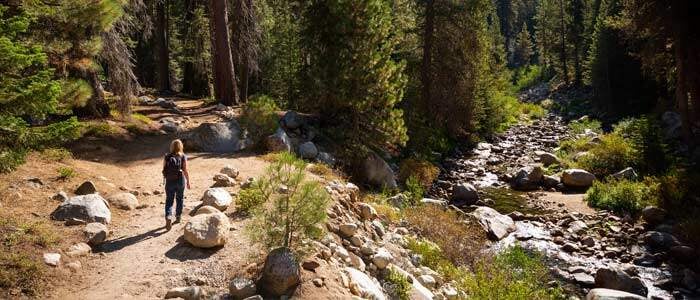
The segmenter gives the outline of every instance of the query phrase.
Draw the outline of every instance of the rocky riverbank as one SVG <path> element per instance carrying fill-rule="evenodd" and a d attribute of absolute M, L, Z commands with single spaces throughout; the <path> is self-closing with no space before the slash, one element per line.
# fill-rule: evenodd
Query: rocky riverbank
<path fill-rule="evenodd" d="M 514 126 L 488 143 L 480 143 L 470 150 L 457 150 L 442 162 L 442 173 L 429 191 L 430 197 L 438 199 L 450 199 L 450 203 L 465 211 L 482 210 L 484 206 L 493 207 L 503 215 L 490 216 L 488 222 L 482 222 L 494 240 L 493 249 L 498 250 L 517 243 L 527 248 L 541 252 L 549 263 L 552 273 L 563 282 L 569 291 L 582 296 L 594 288 L 605 288 L 619 290 L 654 299 L 695 299 L 700 296 L 698 276 L 692 269 L 696 250 L 683 244 L 672 234 L 673 222 L 665 218 L 663 210 L 655 208 L 646 209 L 641 220 L 617 216 L 605 211 L 594 211 L 590 209 L 575 209 L 584 205 L 568 201 L 553 201 L 547 195 L 562 195 L 583 202 L 582 193 L 594 178 L 582 170 L 563 170 L 562 178 L 545 174 L 543 167 L 557 164 L 557 157 L 553 153 L 560 140 L 569 136 L 565 122 L 558 116 L 551 115 L 533 123 Z M 593 294 L 599 295 L 606 291 L 596 290 Z"/>

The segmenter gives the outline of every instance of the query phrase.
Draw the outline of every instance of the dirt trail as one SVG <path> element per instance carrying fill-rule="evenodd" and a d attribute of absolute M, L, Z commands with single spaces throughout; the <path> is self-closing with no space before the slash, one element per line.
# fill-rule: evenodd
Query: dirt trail
<path fill-rule="evenodd" d="M 162 298 L 167 290 L 172 287 L 194 284 L 224 288 L 233 274 L 245 271 L 251 255 L 257 255 L 243 233 L 246 220 L 228 212 L 233 227 L 227 245 L 221 249 L 205 250 L 192 247 L 182 240 L 183 227 L 189 217 L 188 213 L 199 204 L 201 195 L 213 183 L 212 178 L 224 165 L 232 165 L 240 170 L 239 180 L 262 175 L 267 163 L 252 156 L 244 154 L 230 155 L 215 155 L 204 153 L 188 153 L 192 189 L 186 191 L 185 206 L 182 223 L 174 225 L 170 232 L 164 229 L 164 194 L 144 196 L 144 192 L 163 191 L 161 171 L 163 157 L 173 136 L 157 135 L 153 136 L 140 136 L 129 142 L 83 143 L 73 151 L 76 158 L 70 162 L 73 168 L 95 182 L 100 193 L 107 195 L 123 187 L 140 192 L 139 203 L 149 205 L 145 208 L 129 211 L 121 211 L 112 207 L 113 218 L 110 225 L 111 235 L 107 242 L 95 249 L 91 257 L 81 260 L 83 264 L 82 270 L 48 296 L 58 299 L 149 299 Z M 200 116 L 190 113 L 193 124 L 211 120 L 211 116 L 196 111 Z M 158 109 L 147 112 L 154 119 L 169 115 Z M 197 107 L 196 103 L 190 101 L 182 104 Z M 228 188 L 233 192 L 239 188 Z"/>

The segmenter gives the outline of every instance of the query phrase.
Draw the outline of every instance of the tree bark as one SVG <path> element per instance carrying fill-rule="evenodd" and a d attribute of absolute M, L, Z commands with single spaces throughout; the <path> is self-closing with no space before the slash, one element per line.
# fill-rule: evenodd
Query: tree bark
<path fill-rule="evenodd" d="M 244 103 L 248 102 L 247 101 L 248 95 L 248 89 L 250 74 L 247 64 L 243 63 L 245 64 L 241 64 L 240 75 L 241 73 L 240 86 L 240 101 Z"/>
<path fill-rule="evenodd" d="M 423 49 L 421 73 L 422 89 L 422 101 L 421 101 L 424 111 L 431 111 L 431 90 L 432 80 L 431 76 L 432 54 L 433 41 L 435 12 L 434 5 L 434 0 L 429 0 L 426 2 L 425 15 L 425 20 L 423 36 Z"/>
<path fill-rule="evenodd" d="M 686 73 L 694 71 L 687 69 L 687 51 L 686 47 L 688 31 L 687 25 L 689 21 L 686 1 L 678 1 L 671 4 L 673 29 L 674 49 L 674 55 L 676 67 L 676 86 L 675 95 L 679 111 L 682 121 L 682 138 L 687 144 L 692 146 L 693 142 L 691 130 L 692 124 L 692 115 L 689 108 L 689 93 L 690 87 L 687 82 L 689 75 Z"/>
<path fill-rule="evenodd" d="M 560 59 L 562 64 L 563 78 L 566 83 L 570 82 L 569 81 L 568 74 L 567 60 L 566 45 L 566 35 L 565 16 L 564 5 L 563 0 L 559 0 L 560 8 L 560 28 L 561 26 L 560 33 L 561 40 Z"/>
<path fill-rule="evenodd" d="M 239 97 L 235 82 L 235 75 L 230 43 L 230 36 L 228 30 L 228 0 L 209 0 L 210 16 L 210 25 L 212 49 L 212 63 L 214 79 L 214 87 L 215 95 L 222 104 L 229 106 L 239 104 Z"/>
<path fill-rule="evenodd" d="M 156 36 L 157 58 L 158 89 L 163 92 L 167 92 L 171 91 L 170 78 L 170 71 L 169 66 L 170 62 L 169 57 L 169 46 L 168 23 L 168 0 L 158 0 L 156 4 Z"/>
<path fill-rule="evenodd" d="M 85 106 L 74 110 L 76 115 L 81 116 L 90 116 L 99 118 L 103 118 L 109 115 L 110 108 L 105 100 L 104 89 L 97 73 L 95 70 L 87 70 L 82 76 L 90 85 L 92 88 L 92 95 Z"/>

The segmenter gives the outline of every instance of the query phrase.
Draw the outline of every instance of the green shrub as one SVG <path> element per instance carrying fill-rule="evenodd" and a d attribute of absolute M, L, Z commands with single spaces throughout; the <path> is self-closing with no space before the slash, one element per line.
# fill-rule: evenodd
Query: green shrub
<path fill-rule="evenodd" d="M 131 116 L 132 119 L 147 125 L 152 123 L 152 120 L 148 117 L 142 114 L 138 113 L 132 113 Z"/>
<path fill-rule="evenodd" d="M 0 173 L 10 172 L 14 170 L 25 162 L 26 152 L 25 150 L 5 149 L 0 149 Z"/>
<path fill-rule="evenodd" d="M 256 143 L 260 143 L 265 137 L 274 133 L 278 125 L 279 117 L 277 112 L 281 109 L 277 105 L 274 99 L 265 95 L 261 95 L 250 99 L 243 110 L 240 120 L 244 128 L 248 131 L 249 135 Z"/>
<path fill-rule="evenodd" d="M 522 117 L 523 116 L 528 120 L 541 119 L 547 114 L 547 110 L 542 106 L 537 104 L 521 102 L 519 106 L 519 110 Z"/>
<path fill-rule="evenodd" d="M 538 65 L 530 65 L 524 67 L 518 68 L 513 74 L 513 83 L 514 81 L 513 89 L 516 93 L 524 90 L 534 85 L 543 80 L 543 68 Z"/>
<path fill-rule="evenodd" d="M 659 184 L 652 179 L 647 179 L 643 182 L 637 182 L 622 179 L 624 180 L 611 180 L 607 182 L 596 181 L 591 188 L 589 188 L 586 194 L 586 201 L 593 207 L 610 210 L 619 213 L 628 213 L 635 214 L 648 205 L 655 204 L 658 196 L 658 188 Z"/>
<path fill-rule="evenodd" d="M 485 258 L 477 262 L 472 273 L 459 279 L 457 287 L 467 292 L 469 299 L 482 299 L 486 300 L 497 299 L 566 299 L 561 290 L 547 288 L 547 284 L 551 279 L 548 273 L 548 269 L 544 264 L 540 255 L 526 252 L 521 246 L 514 246 L 503 251 L 490 258 Z"/>
<path fill-rule="evenodd" d="M 423 237 L 437 244 L 442 251 L 443 255 L 453 263 L 459 266 L 468 266 L 473 262 L 474 258 L 478 257 L 482 246 L 486 241 L 486 236 L 480 225 L 469 220 L 463 219 L 454 211 L 444 209 L 435 205 L 423 205 L 404 210 L 404 220 Z"/>
<path fill-rule="evenodd" d="M 407 249 L 411 250 L 412 252 L 421 256 L 421 264 L 430 268 L 445 277 L 446 280 L 456 280 L 464 276 L 465 270 L 456 266 L 452 261 L 445 256 L 441 248 L 436 244 L 427 239 L 415 239 L 409 238 L 407 241 Z"/>
<path fill-rule="evenodd" d="M 62 180 L 66 180 L 74 177 L 77 175 L 73 168 L 65 167 L 61 167 L 57 170 L 58 172 L 58 178 Z"/>
<path fill-rule="evenodd" d="M 590 118 L 586 116 L 574 121 L 570 122 L 568 125 L 571 133 L 576 134 L 582 134 L 586 132 L 586 128 L 596 133 L 602 133 L 602 130 L 600 121 Z"/>
<path fill-rule="evenodd" d="M 438 126 L 427 121 L 424 116 L 416 116 L 412 114 L 408 116 L 408 121 L 407 123 L 409 139 L 407 143 L 407 148 L 416 153 L 416 155 L 427 160 L 434 161 L 439 157 L 435 157 L 434 153 L 444 154 L 453 148 L 454 142 L 449 136 L 447 131 L 444 127 Z"/>
<path fill-rule="evenodd" d="M 51 161 L 59 162 L 67 159 L 72 158 L 72 153 L 68 150 L 64 148 L 49 148 L 48 149 L 44 149 L 41 153 L 42 157 Z"/>
<path fill-rule="evenodd" d="M 631 143 L 637 154 L 638 158 L 637 170 L 644 174 L 659 174 L 667 172 L 674 163 L 673 159 L 668 150 L 668 146 L 665 142 L 661 128 L 659 124 L 651 118 L 644 117 L 638 118 L 630 118 L 622 121 L 615 125 L 614 129 L 614 133 L 623 137 Z"/>
<path fill-rule="evenodd" d="M 82 133 L 84 136 L 105 137 L 109 137 L 114 135 L 117 133 L 117 129 L 113 126 L 107 123 L 99 122 L 91 122 L 83 125 Z"/>
<path fill-rule="evenodd" d="M 613 133 L 600 136 L 600 142 L 591 146 L 588 152 L 590 154 L 583 157 L 577 163 L 579 167 L 588 171 L 602 178 L 615 173 L 627 167 L 634 167 L 638 165 L 637 154 L 631 142 L 616 134 Z"/>
<path fill-rule="evenodd" d="M 384 278 L 385 283 L 384 287 L 387 291 L 387 292 L 391 297 L 391 299 L 410 300 L 410 292 L 412 288 L 412 284 L 409 282 L 408 277 L 392 269 L 390 269 Z"/>
<path fill-rule="evenodd" d="M 254 218 L 247 230 L 253 238 L 269 248 L 286 247 L 294 249 L 299 246 L 299 242 L 307 237 L 317 237 L 322 231 L 318 225 L 326 218 L 326 208 L 331 199 L 324 188 L 317 181 L 305 181 L 305 162 L 297 158 L 292 154 L 284 152 L 279 155 L 278 160 L 269 166 L 266 173 L 251 189 L 257 189 L 260 194 L 249 197 L 255 201 L 264 199 L 263 203 L 254 210 Z"/>
<path fill-rule="evenodd" d="M 411 203 L 411 205 L 415 205 L 419 203 L 423 197 L 424 191 L 423 185 L 419 181 L 415 176 L 410 176 L 405 182 L 406 189 L 406 193 Z"/>
<path fill-rule="evenodd" d="M 399 168 L 398 177 L 400 181 L 405 182 L 412 176 L 424 189 L 430 187 L 439 174 L 439 169 L 429 161 L 412 158 L 409 158 L 401 161 Z"/>
<path fill-rule="evenodd" d="M 253 183 L 250 187 L 240 190 L 237 202 L 237 209 L 244 212 L 247 212 L 252 209 L 258 207 L 265 202 L 266 198 L 261 188 L 259 181 Z"/>

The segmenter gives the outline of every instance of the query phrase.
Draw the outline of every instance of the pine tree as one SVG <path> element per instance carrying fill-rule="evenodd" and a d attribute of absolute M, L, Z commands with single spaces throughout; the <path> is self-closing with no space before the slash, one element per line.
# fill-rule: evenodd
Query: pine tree
<path fill-rule="evenodd" d="M 123 2 L 118 0 L 56 0 L 49 4 L 39 1 L 27 1 L 23 6 L 27 13 L 38 21 L 30 29 L 34 37 L 43 43 L 51 65 L 56 69 L 57 75 L 71 82 L 67 86 L 71 88 L 63 91 L 65 96 L 73 98 L 73 106 L 80 107 L 75 110 L 81 115 L 88 115 L 103 117 L 109 115 L 109 107 L 105 99 L 104 91 L 100 77 L 101 66 L 96 61 L 100 54 L 102 47 L 102 34 L 111 30 L 114 25 L 121 17 L 124 12 Z M 86 93 L 85 86 L 89 86 L 90 92 Z"/>
<path fill-rule="evenodd" d="M 332 136 L 337 137 L 347 147 L 343 154 L 349 157 L 360 158 L 371 148 L 382 148 L 392 144 L 403 144 L 407 138 L 402 116 L 404 112 L 394 107 L 402 98 L 406 82 L 403 75 L 404 63 L 395 61 L 391 58 L 397 43 L 392 22 L 391 2 L 386 0 L 312 0 L 308 9 L 303 33 L 305 51 L 309 54 L 309 63 L 307 73 L 310 88 L 308 98 L 302 105 L 319 112 L 323 122 L 329 126 L 333 132 Z"/>
<path fill-rule="evenodd" d="M 260 46 L 261 32 L 258 17 L 256 14 L 254 0 L 240 0 L 234 2 L 232 21 L 231 26 L 233 50 L 235 66 L 239 80 L 240 101 L 246 102 L 249 93 L 250 77 L 260 72 L 258 60 L 260 55 Z"/>
<path fill-rule="evenodd" d="M 193 96 L 210 96 L 209 83 L 211 75 L 212 64 L 209 25 L 209 21 L 206 15 L 206 6 L 204 0 L 184 0 L 183 7 L 185 12 L 182 24 L 180 26 L 180 34 L 183 46 L 181 59 L 182 71 L 182 88 L 181 92 L 189 94 Z"/>
<path fill-rule="evenodd" d="M 531 61 L 532 51 L 532 43 L 529 32 L 525 23 L 524 22 L 522 28 L 516 39 L 515 48 L 514 59 L 514 63 L 516 67 L 529 65 Z"/>

